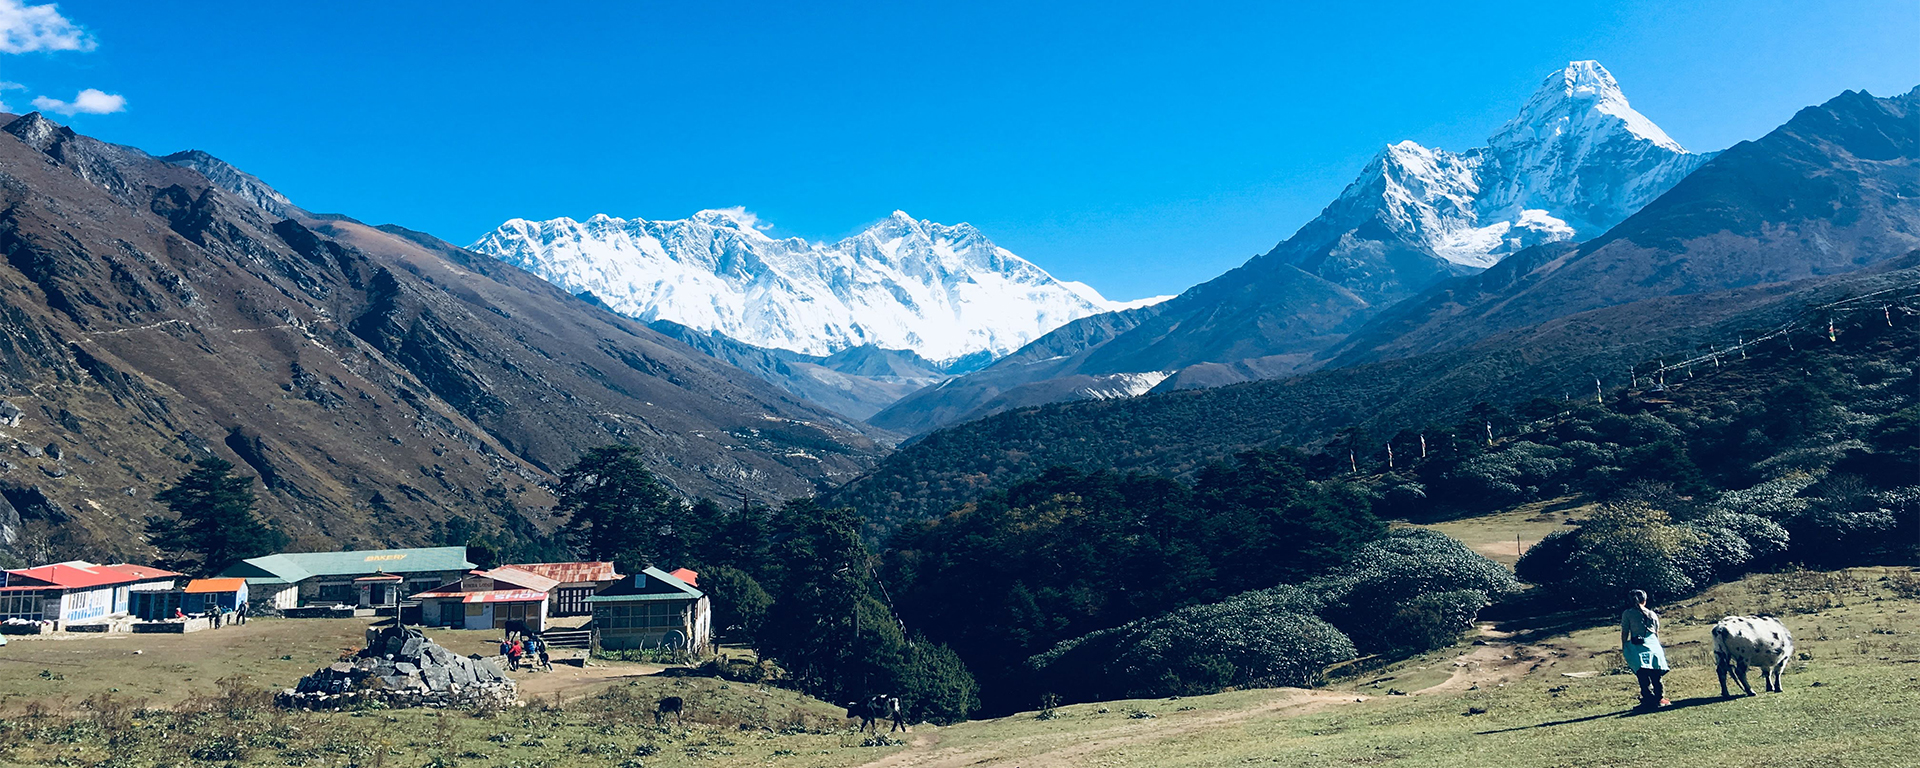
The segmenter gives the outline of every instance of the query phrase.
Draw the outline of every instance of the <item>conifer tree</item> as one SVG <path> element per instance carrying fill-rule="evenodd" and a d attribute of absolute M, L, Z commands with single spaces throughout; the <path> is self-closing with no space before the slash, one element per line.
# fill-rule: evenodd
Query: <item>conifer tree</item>
<path fill-rule="evenodd" d="M 611 561 L 625 574 L 652 565 L 674 566 L 690 549 L 689 507 L 669 490 L 645 467 L 640 449 L 626 445 L 610 445 L 591 449 L 561 475 L 558 510 L 569 515 L 566 532 L 575 551 L 585 559 Z"/>
<path fill-rule="evenodd" d="M 154 496 L 175 514 L 175 518 L 149 517 L 145 527 L 152 544 L 167 554 L 168 564 L 179 571 L 208 575 L 217 574 L 240 560 L 269 554 L 287 543 L 285 534 L 256 517 L 253 510 L 252 476 L 234 476 L 232 464 L 216 456 L 203 457 L 178 483 Z"/>

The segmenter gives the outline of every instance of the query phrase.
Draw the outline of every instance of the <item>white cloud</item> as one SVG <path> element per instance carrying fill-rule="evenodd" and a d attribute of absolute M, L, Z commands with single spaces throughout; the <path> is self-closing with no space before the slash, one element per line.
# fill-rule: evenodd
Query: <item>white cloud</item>
<path fill-rule="evenodd" d="M 124 96 L 117 94 L 108 94 L 97 89 L 88 88 L 80 91 L 74 100 L 70 102 L 40 96 L 33 99 L 32 103 L 37 109 L 69 116 L 77 114 L 107 114 L 124 111 L 126 100 Z"/>
<path fill-rule="evenodd" d="M 53 4 L 27 6 L 20 0 L 0 0 L 0 53 L 18 54 L 39 51 L 73 50 L 87 51 L 95 48 L 95 41 L 84 30 L 61 15 Z"/>

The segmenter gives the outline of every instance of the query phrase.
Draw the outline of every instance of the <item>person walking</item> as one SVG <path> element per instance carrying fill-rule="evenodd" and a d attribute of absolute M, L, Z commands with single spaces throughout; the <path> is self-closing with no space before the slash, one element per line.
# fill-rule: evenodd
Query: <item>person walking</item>
<path fill-rule="evenodd" d="M 235 623 L 239 625 L 245 625 L 248 619 L 249 607 L 247 601 L 240 601 L 236 610 L 236 619 Z"/>
<path fill-rule="evenodd" d="M 1622 651 L 1629 667 L 1634 671 L 1640 686 L 1641 706 L 1648 709 L 1670 706 L 1671 702 L 1665 696 L 1662 678 L 1670 669 L 1664 650 L 1658 637 L 1660 622 L 1658 615 L 1646 606 L 1649 597 L 1645 591 L 1635 589 L 1628 593 L 1628 605 L 1621 616 L 1621 633 Z"/>

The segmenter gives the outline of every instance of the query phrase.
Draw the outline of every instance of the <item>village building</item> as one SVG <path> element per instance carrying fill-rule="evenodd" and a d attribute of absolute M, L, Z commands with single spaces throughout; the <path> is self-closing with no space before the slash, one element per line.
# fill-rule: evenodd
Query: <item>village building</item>
<path fill-rule="evenodd" d="M 649 566 L 641 572 L 607 586 L 588 600 L 592 608 L 594 629 L 600 647 L 605 649 L 674 648 L 696 654 L 706 648 L 712 641 L 710 600 L 697 588 L 697 573 L 679 568 L 671 574 Z"/>
<path fill-rule="evenodd" d="M 514 566 L 503 566 L 487 571 L 475 570 L 455 581 L 415 596 L 422 604 L 421 623 L 426 625 L 471 629 L 523 629 L 537 634 L 547 630 L 549 598 L 560 582 L 546 576 Z"/>
<path fill-rule="evenodd" d="M 195 615 L 217 610 L 223 614 L 236 612 L 240 604 L 248 600 L 248 584 L 244 578 L 212 578 L 208 579 L 196 579 L 188 582 L 182 592 L 183 599 L 181 608 L 185 614 Z"/>
<path fill-rule="evenodd" d="M 560 562 L 556 563 L 539 563 L 511 564 L 507 566 L 541 575 L 557 582 L 558 586 L 549 593 L 548 616 L 559 617 L 589 615 L 592 611 L 587 599 L 603 588 L 622 578 L 610 562 Z"/>
<path fill-rule="evenodd" d="M 156 568 L 123 564 L 100 565 L 84 561 L 71 561 L 60 563 L 0 572 L 0 621 L 13 620 L 50 623 L 57 629 L 105 624 L 129 613 L 129 603 L 136 590 L 170 590 L 180 574 Z"/>
<path fill-rule="evenodd" d="M 221 577 L 246 579 L 252 603 L 286 609 L 304 605 L 344 604 L 365 607 L 388 605 L 455 580 L 475 566 L 466 559 L 465 547 L 447 547 L 304 553 L 282 553 L 247 559 L 221 572 Z M 355 580 L 376 576 L 383 589 L 374 590 L 375 581 L 359 582 Z"/>

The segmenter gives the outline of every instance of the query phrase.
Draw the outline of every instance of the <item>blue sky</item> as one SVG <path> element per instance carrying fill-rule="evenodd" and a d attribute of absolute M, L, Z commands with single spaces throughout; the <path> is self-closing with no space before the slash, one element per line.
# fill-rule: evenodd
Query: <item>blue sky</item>
<path fill-rule="evenodd" d="M 1920 83 L 1920 2 L 1223 3 L 501 3 L 59 2 L 54 19 L 17 0 L 0 0 L 0 82 L 0 100 L 19 113 L 40 103 L 83 132 L 160 153 L 200 147 L 262 177 L 307 208 L 422 229 L 463 245 L 509 217 L 683 217 L 699 209 L 743 205 L 785 234 L 837 239 L 900 208 L 920 218 L 976 224 L 996 241 L 1059 275 L 1121 299 L 1181 291 L 1273 247 L 1330 201 L 1380 146 L 1403 139 L 1456 150 L 1476 146 L 1520 105 L 1542 77 L 1571 59 L 1598 59 L 1616 75 L 1634 106 L 1689 148 L 1708 151 L 1762 135 L 1801 108 L 1857 87 L 1885 96 Z"/>

